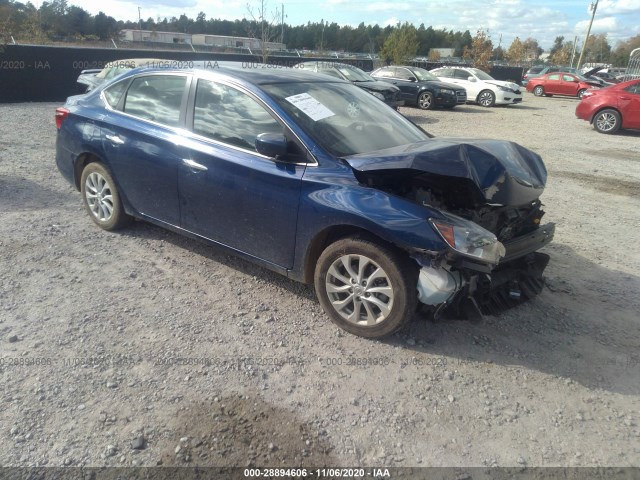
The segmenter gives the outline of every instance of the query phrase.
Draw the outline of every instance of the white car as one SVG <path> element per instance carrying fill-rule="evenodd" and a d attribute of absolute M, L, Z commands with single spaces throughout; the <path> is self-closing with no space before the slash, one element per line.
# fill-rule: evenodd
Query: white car
<path fill-rule="evenodd" d="M 458 84 L 466 89 L 468 102 L 474 102 L 486 107 L 490 107 L 496 105 L 501 105 L 516 104 L 522 102 L 523 98 L 520 85 L 510 82 L 496 80 L 480 69 L 467 67 L 442 67 L 430 71 L 441 80 L 450 83 Z"/>

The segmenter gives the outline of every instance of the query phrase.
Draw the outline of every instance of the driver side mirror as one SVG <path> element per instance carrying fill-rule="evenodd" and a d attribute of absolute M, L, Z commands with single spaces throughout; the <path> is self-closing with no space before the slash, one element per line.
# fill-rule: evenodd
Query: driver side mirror
<path fill-rule="evenodd" d="M 284 135 L 277 133 L 263 133 L 256 136 L 255 146 L 258 153 L 271 158 L 277 158 L 286 155 L 288 150 L 288 143 L 286 138 Z"/>
<path fill-rule="evenodd" d="M 417 78 L 415 77 L 410 77 L 409 80 L 411 82 L 417 82 Z"/>
<path fill-rule="evenodd" d="M 475 82 L 477 81 L 475 77 L 471 76 L 470 76 L 466 79 L 470 82 Z"/>

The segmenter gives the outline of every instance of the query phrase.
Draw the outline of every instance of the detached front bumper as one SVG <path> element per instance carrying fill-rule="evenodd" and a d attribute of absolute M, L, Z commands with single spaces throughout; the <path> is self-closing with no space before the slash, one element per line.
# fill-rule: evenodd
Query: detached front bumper
<path fill-rule="evenodd" d="M 497 314 L 536 296 L 541 292 L 544 285 L 543 273 L 550 257 L 537 251 L 551 242 L 555 232 L 555 224 L 550 223 L 539 227 L 533 232 L 504 243 L 506 253 L 498 265 L 493 268 L 486 265 L 464 260 L 442 264 L 437 267 L 426 265 L 421 268 L 418 284 L 418 297 L 421 303 L 435 309 L 436 315 L 444 311 L 458 318 L 471 318 L 489 314 Z"/>
<path fill-rule="evenodd" d="M 523 235 L 503 244 L 506 250 L 505 256 L 501 259 L 500 264 L 504 264 L 533 252 L 537 251 L 552 241 L 555 233 L 555 223 L 549 223 L 539 227 L 533 232 Z"/>

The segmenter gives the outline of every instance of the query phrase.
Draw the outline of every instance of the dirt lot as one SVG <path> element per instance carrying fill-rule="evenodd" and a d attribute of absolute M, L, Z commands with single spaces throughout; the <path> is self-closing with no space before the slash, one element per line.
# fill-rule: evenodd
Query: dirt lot
<path fill-rule="evenodd" d="M 120 465 L 397 466 L 640 466 L 640 252 L 640 132 L 604 137 L 574 116 L 576 100 L 527 96 L 521 106 L 487 109 L 469 105 L 449 111 L 422 112 L 408 107 L 401 111 L 436 135 L 500 138 L 516 141 L 542 154 L 550 177 L 543 198 L 548 220 L 558 223 L 555 242 L 545 250 L 551 255 L 547 287 L 538 299 L 480 324 L 416 318 L 409 329 L 383 342 L 360 339 L 337 330 L 324 316 L 310 289 L 205 245 L 140 222 L 117 234 L 98 230 L 83 211 L 80 195 L 59 176 L 54 161 L 54 104 L 0 105 L 0 440 L 0 466 Z"/>

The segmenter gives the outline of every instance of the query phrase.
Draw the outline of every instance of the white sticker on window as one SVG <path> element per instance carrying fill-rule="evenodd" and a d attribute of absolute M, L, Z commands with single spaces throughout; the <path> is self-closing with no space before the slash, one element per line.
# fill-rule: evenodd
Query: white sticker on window
<path fill-rule="evenodd" d="M 286 97 L 286 99 L 313 120 L 318 121 L 335 115 L 331 110 L 307 93 L 302 93 L 294 96 Z"/>

